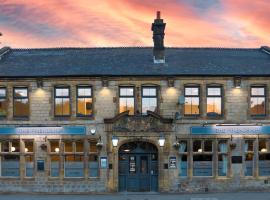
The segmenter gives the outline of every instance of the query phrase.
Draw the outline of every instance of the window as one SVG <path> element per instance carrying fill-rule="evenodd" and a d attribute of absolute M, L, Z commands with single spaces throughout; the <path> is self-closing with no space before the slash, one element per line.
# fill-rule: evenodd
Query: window
<path fill-rule="evenodd" d="M 83 177 L 84 175 L 84 153 L 83 149 L 84 149 L 83 141 L 79 140 L 77 141 L 65 141 L 64 144 L 65 150 L 64 161 L 64 165 L 65 177 Z"/>
<path fill-rule="evenodd" d="M 222 91 L 221 87 L 217 87 L 211 86 L 212 87 L 207 87 L 207 116 L 212 117 L 214 117 L 221 116 L 222 112 Z"/>
<path fill-rule="evenodd" d="M 251 88 L 250 106 L 250 112 L 252 116 L 264 116 L 266 113 L 266 109 L 265 105 L 266 99 L 265 87 L 254 86 L 252 87 Z"/>
<path fill-rule="evenodd" d="M 58 117 L 65 116 L 69 116 L 71 114 L 70 109 L 70 88 L 68 87 L 56 87 L 55 90 L 55 116 L 60 116 Z"/>
<path fill-rule="evenodd" d="M 84 117 L 91 116 L 93 113 L 92 93 L 92 88 L 89 86 L 78 86 L 77 89 L 77 116 L 80 117 Z"/>
<path fill-rule="evenodd" d="M 268 140 L 264 139 L 260 139 L 262 140 L 259 140 L 259 176 L 270 176 L 270 159 L 269 144 Z"/>
<path fill-rule="evenodd" d="M 0 161 L 1 169 L 1 176 L 6 177 L 19 177 L 20 173 L 20 144 L 19 140 L 13 140 L 11 141 L 2 141 L 0 142 L 0 146 L 1 152 L 0 157 L 1 163 Z"/>
<path fill-rule="evenodd" d="M 153 112 L 157 112 L 157 89 L 156 87 L 152 87 L 148 86 L 149 87 L 143 87 L 142 90 L 142 114 L 146 114 L 148 110 Z"/>
<path fill-rule="evenodd" d="M 99 169 L 98 156 L 97 141 L 95 140 L 90 140 L 89 143 L 90 148 L 89 149 L 88 166 L 89 170 L 89 177 L 98 177 L 99 173 Z"/>
<path fill-rule="evenodd" d="M 51 140 L 50 143 L 50 176 L 53 177 L 59 177 L 60 173 L 60 154 L 59 156 L 60 150 L 59 140 Z"/>
<path fill-rule="evenodd" d="M 8 105 L 7 100 L 7 92 L 6 88 L 0 88 L 0 117 L 5 117 L 7 114 Z"/>
<path fill-rule="evenodd" d="M 14 98 L 14 103 L 13 107 L 14 111 L 14 117 L 29 117 L 29 101 L 28 92 L 28 88 L 21 88 L 18 87 L 14 88 L 14 94 L 13 92 Z"/>
<path fill-rule="evenodd" d="M 24 141 L 24 146 L 25 162 L 25 176 L 28 177 L 33 177 L 34 173 L 34 154 L 33 156 L 34 148 L 33 141 L 29 141 L 31 140 L 27 141 Z"/>
<path fill-rule="evenodd" d="M 218 176 L 227 176 L 228 172 L 228 144 L 227 140 L 221 140 L 219 141 L 218 142 Z"/>
<path fill-rule="evenodd" d="M 244 161 L 245 159 L 244 174 L 246 176 L 253 176 L 253 165 L 254 153 L 253 144 L 254 144 L 253 140 L 245 140 L 244 147 Z"/>
<path fill-rule="evenodd" d="M 193 176 L 212 176 L 213 164 L 212 142 L 211 140 L 210 140 L 194 140 L 193 143 Z"/>
<path fill-rule="evenodd" d="M 185 88 L 185 100 L 184 111 L 184 115 L 198 115 L 200 114 L 200 110 L 199 108 L 200 106 L 199 87 L 195 87 L 187 86 Z"/>
<path fill-rule="evenodd" d="M 132 115 L 134 114 L 134 108 L 135 100 L 134 87 L 120 87 L 119 96 L 119 112 L 121 113 L 127 111 L 129 111 L 129 114 Z"/>
<path fill-rule="evenodd" d="M 179 150 L 178 148 L 179 156 L 179 176 L 182 177 L 187 177 L 187 168 L 188 170 L 187 165 L 187 141 L 185 140 L 183 140 L 179 142 Z"/>

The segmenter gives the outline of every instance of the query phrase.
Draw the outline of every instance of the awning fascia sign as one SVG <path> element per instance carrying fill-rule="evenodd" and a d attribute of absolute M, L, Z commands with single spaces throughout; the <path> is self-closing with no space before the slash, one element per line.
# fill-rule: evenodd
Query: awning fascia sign
<path fill-rule="evenodd" d="M 0 135 L 85 135 L 86 133 L 86 127 L 84 126 L 58 126 L 56 127 L 0 127 Z"/>
<path fill-rule="evenodd" d="M 194 135 L 217 135 L 221 134 L 236 135 L 242 135 L 257 134 L 255 135 L 262 134 L 270 134 L 270 126 L 264 125 L 266 126 L 247 126 L 243 125 L 239 126 L 218 126 L 215 125 L 211 126 L 192 126 L 191 129 L 191 134 Z"/>

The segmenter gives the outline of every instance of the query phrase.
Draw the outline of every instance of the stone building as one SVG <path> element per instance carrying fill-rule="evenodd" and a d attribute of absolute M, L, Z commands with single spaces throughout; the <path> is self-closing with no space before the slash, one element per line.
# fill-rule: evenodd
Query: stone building
<path fill-rule="evenodd" d="M 270 49 L 266 47 L 251 49 L 205 48 L 164 48 L 164 36 L 165 24 L 159 14 L 152 25 L 154 48 L 138 47 L 104 48 L 63 48 L 41 49 L 16 49 L 4 47 L 0 51 L 0 191 L 64 193 L 95 193 L 131 191 L 187 192 L 270 189 L 270 130 L 269 99 L 268 95 L 270 86 Z"/>

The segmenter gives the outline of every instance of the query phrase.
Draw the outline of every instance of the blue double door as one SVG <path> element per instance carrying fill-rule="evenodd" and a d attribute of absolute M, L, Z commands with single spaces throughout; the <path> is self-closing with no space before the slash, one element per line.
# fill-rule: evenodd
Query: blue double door
<path fill-rule="evenodd" d="M 120 153 L 119 156 L 119 191 L 139 192 L 154 191 L 158 191 L 158 160 L 157 153 Z"/>

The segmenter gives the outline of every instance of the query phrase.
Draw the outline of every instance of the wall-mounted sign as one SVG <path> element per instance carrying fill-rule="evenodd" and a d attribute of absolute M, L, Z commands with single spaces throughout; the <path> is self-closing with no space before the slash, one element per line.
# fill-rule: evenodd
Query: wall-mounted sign
<path fill-rule="evenodd" d="M 107 157 L 100 157 L 100 168 L 102 169 L 106 169 L 107 167 Z"/>
<path fill-rule="evenodd" d="M 176 169 L 177 168 L 176 161 L 176 157 L 170 157 L 169 160 L 169 168 L 172 169 Z"/>
<path fill-rule="evenodd" d="M 233 134 L 237 135 L 252 134 L 270 134 L 270 126 L 194 126 L 192 127 L 191 128 L 191 134 L 194 135 L 205 135 L 210 134 L 208 135 L 219 134 L 228 134 L 233 135 Z"/>
<path fill-rule="evenodd" d="M 84 135 L 86 134 L 86 130 L 85 126 L 64 126 L 62 127 L 0 127 L 0 135 L 10 135 L 14 134 L 21 135 L 63 135 L 67 134 L 74 135 Z"/>
<path fill-rule="evenodd" d="M 136 157 L 134 156 L 130 156 L 129 163 L 130 161 L 129 166 L 129 172 L 134 173 L 136 173 Z"/>

